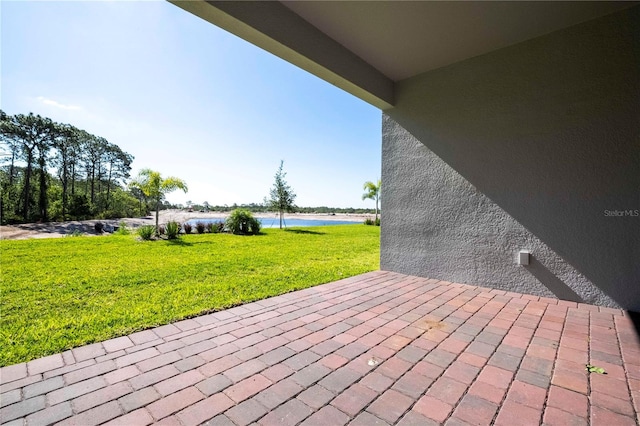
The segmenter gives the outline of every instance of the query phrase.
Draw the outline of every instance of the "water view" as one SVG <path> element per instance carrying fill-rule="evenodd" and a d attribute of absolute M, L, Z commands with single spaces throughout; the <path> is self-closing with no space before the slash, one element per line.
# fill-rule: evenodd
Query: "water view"
<path fill-rule="evenodd" d="M 336 225 L 357 224 L 362 222 L 333 220 L 303 219 L 285 219 L 283 222 L 283 227 L 310 227 L 319 226 Z M 258 219 L 261 223 L 263 228 L 279 228 L 279 218 L 259 218 Z M 197 222 L 209 223 L 222 221 L 224 219 L 216 218 L 204 218 L 202 219 L 191 219 L 186 222 L 195 227 Z"/>

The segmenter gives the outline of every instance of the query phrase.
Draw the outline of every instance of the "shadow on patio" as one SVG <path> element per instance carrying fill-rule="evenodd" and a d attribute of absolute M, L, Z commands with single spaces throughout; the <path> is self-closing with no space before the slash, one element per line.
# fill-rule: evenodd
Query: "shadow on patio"
<path fill-rule="evenodd" d="M 99 424 L 144 425 L 153 423 L 183 425 L 299 424 L 312 425 L 432 425 L 497 424 L 510 425 L 547 424 L 636 425 L 640 403 L 640 341 L 628 314 L 618 310 L 439 281 L 386 272 L 374 272 L 164 326 L 1 369 L 1 422 L 12 425 L 67 424 Z M 604 368 L 607 374 L 587 373 L 586 364 Z"/>

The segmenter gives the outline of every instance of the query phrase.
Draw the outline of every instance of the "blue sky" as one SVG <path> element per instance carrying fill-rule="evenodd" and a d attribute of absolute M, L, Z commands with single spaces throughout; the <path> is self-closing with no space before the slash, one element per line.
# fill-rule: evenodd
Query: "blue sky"
<path fill-rule="evenodd" d="M 1 1 L 1 109 L 10 114 L 33 112 L 83 129 L 106 138 L 134 156 L 133 173 L 147 167 L 185 180 L 189 186 L 189 194 L 174 192 L 167 197 L 171 202 L 184 203 L 188 200 L 218 204 L 261 202 L 272 186 L 273 177 L 282 159 L 288 182 L 298 195 L 296 202 L 299 206 L 373 207 L 373 201 L 361 201 L 363 183 L 380 177 L 381 114 L 378 109 L 286 62 L 166 2 L 62 2 L 6 1 Z"/>

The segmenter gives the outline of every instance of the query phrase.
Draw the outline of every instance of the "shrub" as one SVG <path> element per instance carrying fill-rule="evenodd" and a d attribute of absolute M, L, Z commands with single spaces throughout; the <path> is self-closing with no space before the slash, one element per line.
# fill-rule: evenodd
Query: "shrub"
<path fill-rule="evenodd" d="M 90 204 L 86 196 L 76 194 L 72 194 L 70 200 L 69 209 L 68 214 L 72 217 L 78 220 L 82 220 L 89 217 L 91 214 L 91 209 Z"/>
<path fill-rule="evenodd" d="M 203 222 L 200 221 L 196 223 L 196 230 L 198 234 L 202 234 L 204 233 L 206 228 L 206 224 Z"/>
<path fill-rule="evenodd" d="M 98 233 L 102 233 L 104 229 L 104 224 L 101 222 L 96 222 L 94 225 L 95 232 Z"/>
<path fill-rule="evenodd" d="M 380 226 L 380 218 L 376 218 L 375 220 L 370 218 L 366 218 L 364 221 L 365 226 L 366 225 L 373 226 Z"/>
<path fill-rule="evenodd" d="M 139 227 L 137 231 L 139 236 L 144 240 L 151 240 L 155 232 L 155 226 L 151 225 L 144 225 Z"/>
<path fill-rule="evenodd" d="M 226 221 L 226 226 L 228 230 L 234 234 L 240 235 L 257 234 L 260 232 L 261 224 L 257 219 L 255 219 L 250 211 L 243 209 L 235 209 L 230 215 Z"/>
<path fill-rule="evenodd" d="M 166 232 L 167 238 L 171 240 L 179 238 L 179 234 L 181 226 L 181 224 L 175 221 L 171 221 L 166 224 Z"/>
<path fill-rule="evenodd" d="M 183 225 L 183 229 L 186 235 L 187 234 L 191 234 L 192 230 L 192 225 L 190 223 L 186 222 Z"/>
<path fill-rule="evenodd" d="M 113 219 L 119 217 L 123 217 L 116 212 L 112 210 L 106 210 L 101 212 L 96 215 L 96 218 L 101 219 Z"/>
<path fill-rule="evenodd" d="M 217 221 L 215 222 L 210 222 L 206 223 L 206 228 L 209 233 L 219 233 L 224 232 L 225 225 L 224 221 Z"/>
<path fill-rule="evenodd" d="M 124 221 L 121 221 L 118 226 L 117 230 L 113 233 L 115 234 L 120 235 L 128 235 L 131 233 L 129 229 Z"/>

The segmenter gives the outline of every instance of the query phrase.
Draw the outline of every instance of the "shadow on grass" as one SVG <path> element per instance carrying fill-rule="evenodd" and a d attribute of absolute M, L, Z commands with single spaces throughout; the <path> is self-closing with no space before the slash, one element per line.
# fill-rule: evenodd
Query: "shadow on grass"
<path fill-rule="evenodd" d="M 286 230 L 285 228 L 285 232 L 289 232 L 297 234 L 306 234 L 321 235 L 325 235 L 326 233 L 324 232 L 314 231 L 302 229 L 291 229 L 287 228 Z"/>
<path fill-rule="evenodd" d="M 193 246 L 193 243 L 184 241 L 185 240 L 179 239 L 168 239 L 166 240 L 169 244 L 173 245 L 182 246 Z"/>

